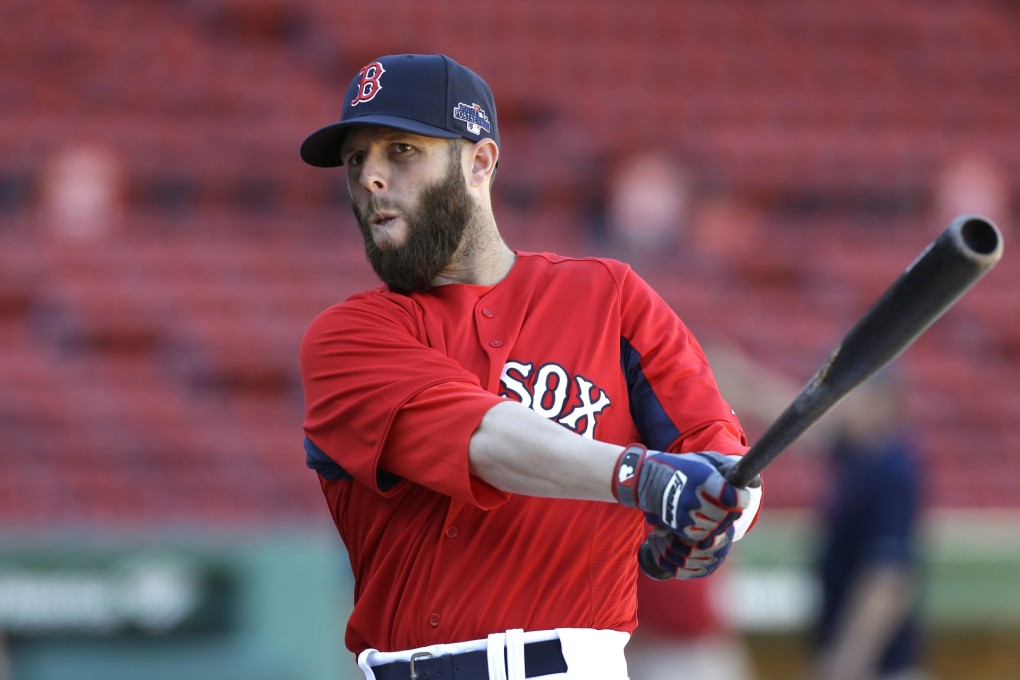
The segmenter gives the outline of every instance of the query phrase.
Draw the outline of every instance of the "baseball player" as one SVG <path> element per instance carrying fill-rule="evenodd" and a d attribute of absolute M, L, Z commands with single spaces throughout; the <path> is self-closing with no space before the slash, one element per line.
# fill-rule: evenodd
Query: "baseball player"
<path fill-rule="evenodd" d="M 916 445 L 903 427 L 903 396 L 895 378 L 884 372 L 847 398 L 836 418 L 825 447 L 832 481 L 821 525 L 822 535 L 814 566 L 821 598 L 808 645 L 809 664 L 803 677 L 813 680 L 890 679 L 926 679 L 921 611 L 922 578 L 919 551 L 923 488 Z"/>
<path fill-rule="evenodd" d="M 444 55 L 391 55 L 362 67 L 345 93 L 340 121 L 312 133 L 300 147 L 303 160 L 316 167 L 343 167 L 368 258 L 383 285 L 331 306 L 311 322 L 301 346 L 307 465 L 315 470 L 353 569 L 356 593 L 345 639 L 367 679 L 497 679 L 550 678 L 626 680 L 625 645 L 636 624 L 637 550 L 650 531 L 655 565 L 679 579 L 710 575 L 757 516 L 761 489 L 734 488 L 723 474 L 747 448 L 741 426 L 720 394 L 700 346 L 663 300 L 625 264 L 611 260 L 514 251 L 500 237 L 489 196 L 501 149 L 492 91 L 479 76 Z"/>

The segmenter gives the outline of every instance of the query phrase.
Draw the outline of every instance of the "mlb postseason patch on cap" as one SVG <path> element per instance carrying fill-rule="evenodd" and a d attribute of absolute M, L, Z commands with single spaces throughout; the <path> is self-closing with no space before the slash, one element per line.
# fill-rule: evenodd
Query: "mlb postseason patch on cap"
<path fill-rule="evenodd" d="M 318 167 L 335 167 L 341 165 L 340 148 L 347 131 L 352 125 L 376 125 L 403 130 L 421 135 L 453 139 L 463 137 L 473 141 L 491 137 L 499 146 L 499 138 L 494 98 L 486 82 L 472 71 L 444 55 L 424 55 L 406 54 L 385 56 L 366 64 L 353 79 L 345 94 L 340 121 L 312 133 L 301 146 L 301 156 L 306 163 Z"/>
<path fill-rule="evenodd" d="M 465 122 L 468 133 L 478 136 L 483 132 L 489 133 L 491 129 L 489 119 L 485 111 L 476 102 L 469 106 L 461 102 L 454 108 L 453 115 L 454 119 Z"/>

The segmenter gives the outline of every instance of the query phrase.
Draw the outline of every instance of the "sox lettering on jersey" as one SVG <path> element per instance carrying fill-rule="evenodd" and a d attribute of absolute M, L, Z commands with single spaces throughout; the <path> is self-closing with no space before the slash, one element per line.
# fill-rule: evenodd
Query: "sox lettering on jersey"
<path fill-rule="evenodd" d="M 535 364 L 507 361 L 502 369 L 500 395 L 506 397 L 514 395 L 525 405 L 544 417 L 566 426 L 585 437 L 593 439 L 598 415 L 612 403 L 606 393 L 581 375 L 570 376 L 566 369 L 556 363 L 546 363 L 535 369 Z"/>
<path fill-rule="evenodd" d="M 382 88 L 380 83 L 380 79 L 385 70 L 381 63 L 374 62 L 367 65 L 359 72 L 360 80 L 357 94 L 350 104 L 352 107 L 356 106 L 360 103 L 371 101 Z"/>

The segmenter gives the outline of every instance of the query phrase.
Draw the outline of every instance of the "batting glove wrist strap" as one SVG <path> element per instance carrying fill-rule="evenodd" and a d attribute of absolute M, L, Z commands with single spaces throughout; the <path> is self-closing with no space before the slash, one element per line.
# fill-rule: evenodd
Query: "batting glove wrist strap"
<path fill-rule="evenodd" d="M 638 444 L 630 444 L 619 456 L 615 467 L 612 488 L 613 493 L 620 504 L 629 507 L 639 508 L 638 481 L 647 451 L 645 446 Z"/>

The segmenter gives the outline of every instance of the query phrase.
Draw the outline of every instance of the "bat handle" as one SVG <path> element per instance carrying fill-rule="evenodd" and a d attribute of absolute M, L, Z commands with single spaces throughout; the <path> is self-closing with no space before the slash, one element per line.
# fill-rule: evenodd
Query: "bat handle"
<path fill-rule="evenodd" d="M 742 457 L 724 473 L 726 478 L 729 483 L 736 487 L 745 488 L 749 486 L 760 486 L 760 479 L 756 479 L 761 471 L 751 464 L 752 459 L 747 459 L 746 455 Z"/>

